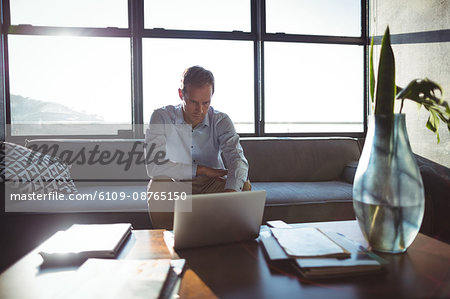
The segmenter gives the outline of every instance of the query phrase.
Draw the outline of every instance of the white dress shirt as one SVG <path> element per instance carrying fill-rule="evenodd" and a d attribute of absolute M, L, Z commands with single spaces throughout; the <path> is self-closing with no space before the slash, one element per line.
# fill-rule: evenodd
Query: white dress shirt
<path fill-rule="evenodd" d="M 248 174 L 248 164 L 239 141 L 239 137 L 230 118 L 224 113 L 215 110 L 210 106 L 207 114 L 201 123 L 194 128 L 184 121 L 182 108 L 181 104 L 176 106 L 169 105 L 154 111 L 145 135 L 146 147 L 145 152 L 148 156 L 149 148 L 153 147 L 153 155 L 160 150 L 166 153 L 163 163 L 146 163 L 147 172 L 150 177 L 159 176 L 166 176 L 180 180 L 191 179 L 196 176 L 197 164 L 219 169 L 225 169 L 224 162 L 221 157 L 223 153 L 228 169 L 228 174 L 225 189 L 241 190 Z M 152 160 L 147 158 L 146 161 Z"/>

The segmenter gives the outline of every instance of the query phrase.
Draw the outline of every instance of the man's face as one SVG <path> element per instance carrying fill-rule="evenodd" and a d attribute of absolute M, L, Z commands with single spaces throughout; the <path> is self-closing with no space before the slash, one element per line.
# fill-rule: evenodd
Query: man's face
<path fill-rule="evenodd" d="M 197 126 L 201 122 L 202 122 L 206 115 L 210 105 L 212 96 L 212 85 L 206 85 L 201 87 L 190 86 L 186 86 L 186 91 L 183 95 L 182 89 L 179 89 L 179 95 L 182 101 L 183 110 L 183 114 L 185 122 L 192 125 L 193 127 Z"/>

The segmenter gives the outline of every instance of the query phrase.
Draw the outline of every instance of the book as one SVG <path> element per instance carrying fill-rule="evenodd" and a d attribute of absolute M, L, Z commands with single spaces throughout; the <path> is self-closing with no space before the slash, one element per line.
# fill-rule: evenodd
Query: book
<path fill-rule="evenodd" d="M 331 239 L 319 229 L 314 227 L 288 228 L 273 228 L 272 226 L 271 231 L 273 235 L 287 255 L 291 258 L 308 257 L 327 257 L 346 258 L 350 257 L 350 253 L 342 246 Z"/>
<path fill-rule="evenodd" d="M 302 275 L 307 278 L 325 278 L 346 276 L 363 274 L 378 273 L 386 271 L 387 261 L 364 248 L 358 244 L 346 238 L 342 234 L 336 233 L 329 233 L 330 237 L 343 246 L 348 249 L 351 253 L 350 257 L 345 259 L 333 258 L 299 258 L 294 260 L 294 263 Z"/>
<path fill-rule="evenodd" d="M 62 291 L 61 298 L 82 298 L 86 299 L 109 298 L 115 298 L 119 299 L 126 298 L 172 298 L 176 291 L 175 287 L 179 281 L 181 276 L 181 270 L 184 266 L 185 260 L 183 259 L 175 260 L 163 259 L 126 260 L 106 259 L 88 259 L 77 271 L 70 287 Z"/>
<path fill-rule="evenodd" d="M 309 256 L 296 257 L 287 253 L 273 234 L 273 230 L 261 230 L 259 239 L 263 246 L 268 257 L 271 262 L 286 261 L 293 265 L 300 273 L 304 277 L 310 279 L 317 279 L 367 274 L 381 273 L 387 271 L 387 261 L 378 256 L 357 243 L 336 232 L 320 232 L 326 235 L 329 239 L 343 248 L 350 254 L 346 257 L 340 257 L 314 254 L 313 250 Z M 290 235 L 295 239 L 301 235 Z M 284 234 L 284 237 L 289 236 L 289 234 Z M 278 228 L 282 230 L 288 228 Z"/>
<path fill-rule="evenodd" d="M 39 253 L 42 257 L 45 264 L 54 264 L 82 262 L 89 258 L 114 258 L 124 242 L 131 233 L 132 227 L 130 223 L 118 223 L 114 224 L 75 224 L 65 231 L 58 231 L 43 244 Z"/>

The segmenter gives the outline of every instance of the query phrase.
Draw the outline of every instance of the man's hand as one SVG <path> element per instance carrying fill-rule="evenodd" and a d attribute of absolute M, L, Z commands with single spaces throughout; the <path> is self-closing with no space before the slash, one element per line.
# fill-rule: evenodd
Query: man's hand
<path fill-rule="evenodd" d="M 227 170 L 223 169 L 217 169 L 201 165 L 198 165 L 196 175 L 204 175 L 210 177 L 215 177 L 213 178 L 221 177 L 227 174 Z"/>
<path fill-rule="evenodd" d="M 223 169 L 219 169 L 211 168 L 206 166 L 200 165 L 198 165 L 196 174 L 199 175 L 203 175 L 214 178 L 219 181 L 223 181 L 226 179 L 222 177 L 227 174 L 227 170 Z M 232 189 L 225 189 L 224 192 L 236 192 L 236 190 Z"/>

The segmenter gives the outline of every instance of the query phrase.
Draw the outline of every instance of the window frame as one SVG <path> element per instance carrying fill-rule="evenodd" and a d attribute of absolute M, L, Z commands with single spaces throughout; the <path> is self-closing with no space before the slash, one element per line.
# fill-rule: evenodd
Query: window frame
<path fill-rule="evenodd" d="M 128 28 L 109 27 L 105 28 L 63 27 L 23 25 L 10 25 L 10 0 L 1 0 L 1 43 L 0 47 L 2 74 L 1 110 L 4 120 L 0 126 L 2 139 L 9 138 L 15 139 L 8 128 L 11 122 L 8 57 L 8 35 L 69 35 L 97 37 L 125 37 L 130 38 L 131 67 L 131 119 L 134 130 L 128 131 L 120 131 L 115 135 L 34 135 L 29 137 L 36 139 L 43 138 L 99 139 L 130 138 L 144 138 L 143 127 L 145 123 L 143 116 L 143 89 L 142 42 L 144 38 L 165 38 L 219 40 L 244 40 L 253 42 L 254 78 L 254 133 L 244 133 L 239 135 L 243 137 L 323 137 L 338 136 L 360 138 L 366 135 L 367 128 L 368 106 L 368 40 L 368 0 L 361 0 L 361 35 L 357 37 L 312 35 L 277 33 L 266 33 L 266 13 L 265 0 L 247 0 L 251 6 L 251 32 L 236 31 L 174 30 L 158 28 L 154 29 L 145 29 L 144 24 L 144 0 L 128 0 Z M 362 46 L 364 54 L 363 69 L 364 95 L 363 102 L 363 132 L 321 133 L 266 133 L 264 129 L 265 102 L 264 91 L 264 42 L 279 42 L 302 43 L 356 45 Z M 23 139 L 29 136 L 18 136 Z"/>

